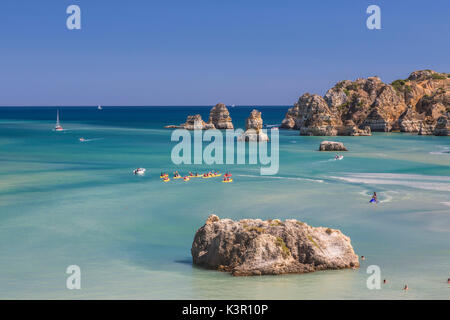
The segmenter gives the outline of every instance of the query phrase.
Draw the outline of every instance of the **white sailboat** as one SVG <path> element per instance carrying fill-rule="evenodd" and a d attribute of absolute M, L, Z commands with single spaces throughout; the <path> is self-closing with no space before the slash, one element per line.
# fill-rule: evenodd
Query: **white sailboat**
<path fill-rule="evenodd" d="M 100 110 L 102 110 L 102 106 L 98 105 L 97 109 Z"/>
<path fill-rule="evenodd" d="M 63 131 L 63 127 L 60 125 L 59 116 L 59 109 L 57 109 L 57 117 L 56 124 L 54 128 L 55 131 Z"/>

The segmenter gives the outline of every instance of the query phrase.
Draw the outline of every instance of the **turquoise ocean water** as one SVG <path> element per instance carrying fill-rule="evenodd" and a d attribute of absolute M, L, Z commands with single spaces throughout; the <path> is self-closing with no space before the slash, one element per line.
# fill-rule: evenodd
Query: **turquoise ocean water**
<path fill-rule="evenodd" d="M 450 138 L 393 133 L 376 133 L 370 137 L 302 137 L 295 131 L 280 130 L 280 170 L 276 176 L 261 176 L 257 165 L 176 166 L 171 162 L 170 153 L 175 143 L 170 142 L 171 130 L 163 129 L 163 125 L 183 123 L 187 114 L 200 113 L 207 120 L 209 107 L 173 107 L 131 108 L 105 107 L 102 111 L 92 108 L 60 108 L 61 123 L 67 131 L 53 132 L 56 108 L 0 108 L 0 298 L 5 299 L 142 299 L 450 299 L 450 218 Z M 190 249 L 195 232 L 212 212 L 223 218 L 295 218 L 311 225 L 337 228 L 350 237 L 357 254 L 366 256 L 359 270 L 324 271 L 310 274 L 235 278 L 225 273 L 192 267 Z M 220 183 L 219 179 L 193 179 L 189 182 L 177 181 L 162 183 L 159 178 L 160 171 L 207 171 L 213 169 L 233 172 L 235 180 L 232 184 Z M 318 144 L 325 139 L 342 141 L 350 150 L 341 161 L 333 161 L 333 153 L 317 152 Z M 366 286 L 368 265 L 379 265 L 382 277 L 389 281 L 381 290 L 369 290 Z M 81 290 L 66 290 L 66 267 L 75 264 L 81 267 Z M 288 107 L 260 107 L 265 124 L 279 124 Z M 230 110 L 235 126 L 243 128 L 251 107 L 235 107 Z M 133 176 L 131 172 L 136 167 L 148 168 L 145 177 Z M 372 191 L 377 192 L 381 201 L 376 205 L 368 205 Z M 406 283 L 411 288 L 407 293 L 401 290 Z M 80 143 L 80 136 L 89 140 Z"/>

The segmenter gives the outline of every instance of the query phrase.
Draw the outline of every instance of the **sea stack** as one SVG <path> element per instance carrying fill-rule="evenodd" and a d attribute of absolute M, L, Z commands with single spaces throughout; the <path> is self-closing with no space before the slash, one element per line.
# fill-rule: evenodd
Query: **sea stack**
<path fill-rule="evenodd" d="M 193 263 L 206 268 L 229 272 L 235 276 L 272 275 L 291 273 L 306 273 L 320 270 L 333 269 L 355 268 L 359 267 L 359 260 L 352 247 L 350 238 L 338 230 L 322 227 L 312 227 L 303 222 L 292 219 L 283 221 L 277 220 L 246 219 L 235 221 L 228 219 L 221 219 L 215 215 L 210 215 L 203 226 L 196 232 L 191 251 Z"/>
<path fill-rule="evenodd" d="M 238 140 L 249 141 L 253 141 L 260 142 L 269 141 L 268 135 L 262 131 L 263 125 L 263 121 L 261 115 L 262 113 L 255 109 L 250 113 L 250 115 L 246 120 L 246 130 L 243 135 Z"/>
<path fill-rule="evenodd" d="M 215 128 L 216 129 L 232 129 L 234 128 L 230 114 L 226 106 L 222 103 L 218 103 L 210 110 L 210 114 L 208 124 L 212 124 Z"/>

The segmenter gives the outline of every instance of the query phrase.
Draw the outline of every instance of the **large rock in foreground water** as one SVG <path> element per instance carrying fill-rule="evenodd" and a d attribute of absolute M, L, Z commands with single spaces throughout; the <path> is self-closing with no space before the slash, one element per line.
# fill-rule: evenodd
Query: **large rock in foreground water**
<path fill-rule="evenodd" d="M 328 141 L 322 141 L 319 147 L 319 151 L 348 151 L 348 150 L 344 145 L 344 144 L 340 142 Z"/>
<path fill-rule="evenodd" d="M 198 230 L 195 236 L 191 251 L 194 264 L 208 268 L 231 272 L 235 276 L 264 275 L 274 275 L 288 273 L 305 273 L 319 270 L 332 269 L 354 268 L 359 267 L 359 260 L 351 245 L 350 239 L 338 230 L 321 227 L 312 227 L 302 222 L 295 220 L 287 220 L 283 222 L 277 219 L 264 221 L 259 219 L 247 219 L 236 221 L 229 219 L 221 219 L 215 215 L 210 215 L 206 221 L 205 225 Z"/>

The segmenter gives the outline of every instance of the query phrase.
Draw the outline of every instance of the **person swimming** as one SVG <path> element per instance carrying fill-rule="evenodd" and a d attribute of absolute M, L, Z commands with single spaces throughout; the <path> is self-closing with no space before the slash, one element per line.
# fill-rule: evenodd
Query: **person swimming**
<path fill-rule="evenodd" d="M 377 197 L 377 196 L 376 192 L 374 192 L 372 197 L 370 201 L 368 202 L 372 203 L 374 202 L 377 203 L 378 202 Z"/>
<path fill-rule="evenodd" d="M 385 278 L 383 281 L 383 284 L 386 284 L 387 282 L 387 280 Z"/>
<path fill-rule="evenodd" d="M 409 289 L 408 285 L 405 285 L 403 289 L 403 290 L 407 291 L 405 290 L 409 290 Z"/>
<path fill-rule="evenodd" d="M 361 256 L 361 260 L 365 260 L 365 256 Z"/>

